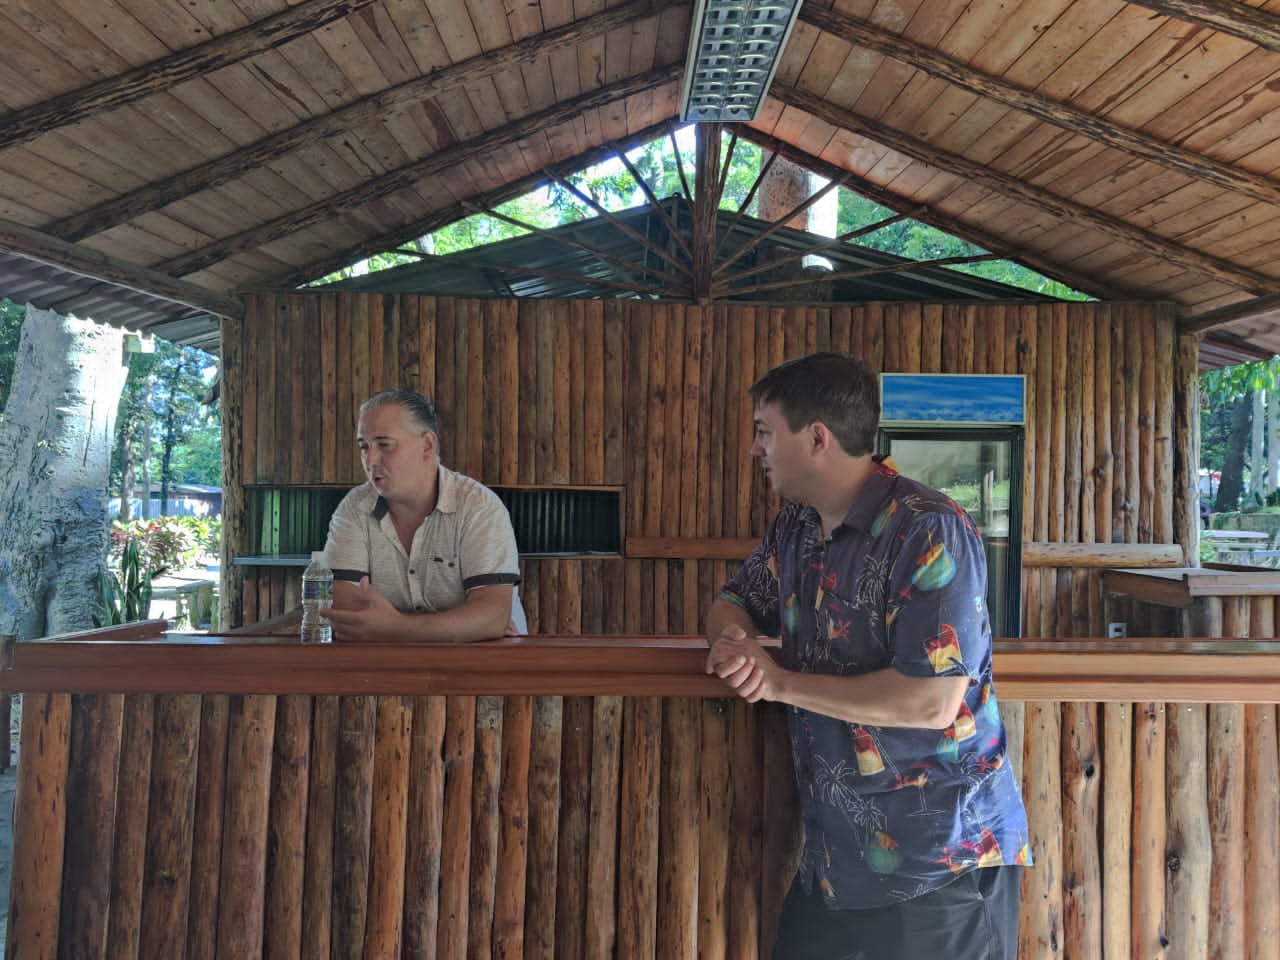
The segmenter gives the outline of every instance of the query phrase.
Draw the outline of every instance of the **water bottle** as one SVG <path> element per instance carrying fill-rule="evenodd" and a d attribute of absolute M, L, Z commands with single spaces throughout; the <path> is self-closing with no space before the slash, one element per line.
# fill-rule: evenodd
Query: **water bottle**
<path fill-rule="evenodd" d="M 319 607 L 331 605 L 333 592 L 333 571 L 329 568 L 323 551 L 314 551 L 302 577 L 302 606 L 301 639 L 302 643 L 328 643 L 332 641 L 332 626 L 329 620 L 319 613 Z"/>

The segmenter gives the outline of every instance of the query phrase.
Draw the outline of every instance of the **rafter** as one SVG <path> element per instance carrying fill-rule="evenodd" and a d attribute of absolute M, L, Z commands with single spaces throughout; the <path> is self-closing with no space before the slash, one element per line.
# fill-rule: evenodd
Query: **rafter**
<path fill-rule="evenodd" d="M 693 231 L 692 298 L 699 303 L 706 303 L 713 296 L 714 260 L 716 245 L 716 214 L 719 204 L 718 186 L 720 181 L 721 127 L 719 123 L 706 123 L 695 126 L 695 193 L 693 199 Z"/>
<path fill-rule="evenodd" d="M 306 0 L 276 15 L 194 47 L 34 105 L 0 116 L 0 149 L 22 143 L 50 130 L 86 119 L 94 114 L 111 110 L 253 56 L 311 32 L 370 4 L 374 0 Z"/>
<path fill-rule="evenodd" d="M 917 221 L 937 228 L 992 252 L 1001 253 L 1005 259 L 1012 260 L 1083 293 L 1105 300 L 1142 299 L 1141 293 L 1104 283 L 1095 277 L 1082 275 L 1046 260 L 1034 251 L 1013 247 L 994 234 L 989 233 L 930 208 L 913 208 L 912 201 L 860 177 L 852 177 L 846 182 L 848 188 L 886 208 L 899 213 L 907 212 Z M 807 153 L 784 141 L 751 127 L 744 127 L 742 136 L 771 154 L 784 157 L 830 180 L 849 175 L 846 169 Z"/>
<path fill-rule="evenodd" d="M 1201 334 L 1240 320 L 1252 319 L 1262 322 L 1267 321 L 1280 322 L 1280 293 L 1255 298 L 1181 320 L 1178 325 L 1180 334 Z"/>
<path fill-rule="evenodd" d="M 626 273 L 656 273 L 665 280 L 674 280 L 677 274 L 670 274 L 663 270 L 656 270 L 608 253 L 598 248 L 577 241 L 568 236 L 510 216 L 490 207 L 483 207 L 470 203 L 464 203 L 464 207 L 474 213 L 482 214 L 505 222 L 551 241 L 589 254 L 604 263 L 613 266 Z M 659 205 L 655 205 L 666 224 L 671 222 Z"/>
<path fill-rule="evenodd" d="M 845 185 L 851 175 L 847 172 L 839 178 L 829 180 L 827 184 L 770 224 L 768 228 L 751 237 L 744 243 L 721 260 L 714 272 L 717 278 L 730 268 L 732 264 L 759 246 L 771 236 L 834 190 Z"/>
<path fill-rule="evenodd" d="M 217 159 L 114 198 L 89 209 L 46 225 L 44 231 L 67 241 L 82 239 L 166 206 L 184 198 L 238 178 L 285 154 L 347 132 L 388 112 L 509 71 L 544 56 L 661 12 L 678 0 L 637 0 L 472 58 L 380 92 L 325 115 L 274 134 Z"/>
<path fill-rule="evenodd" d="M 1193 178 L 1270 203 L 1280 204 L 1280 183 L 1124 127 L 1089 112 L 1008 83 L 867 22 L 835 11 L 806 5 L 801 8 L 800 19 L 826 32 L 908 65 L 978 95 L 1029 114 L 1069 132 L 1085 136 L 1114 149 L 1169 168 Z"/>
<path fill-rule="evenodd" d="M 719 240 L 715 251 L 717 256 L 724 243 L 733 232 L 740 220 L 751 203 L 780 154 L 778 150 L 770 150 L 768 158 L 761 166 L 748 192 Z M 743 134 L 749 139 L 753 139 L 757 132 L 753 130 L 748 134 Z"/>
<path fill-rule="evenodd" d="M 1231 0 L 1134 0 L 1138 5 L 1165 15 L 1237 37 L 1272 51 L 1280 52 L 1280 19 L 1264 10 Z"/>
<path fill-rule="evenodd" d="M 920 206 L 909 212 L 901 213 L 856 228 L 812 246 L 790 252 L 764 263 L 724 277 L 723 284 L 730 285 L 755 275 L 773 270 L 782 265 L 796 261 L 828 249 L 842 246 L 856 239 L 907 219 L 918 219 L 918 215 L 927 211 L 928 207 Z"/>
<path fill-rule="evenodd" d="M 621 221 L 589 195 L 567 180 L 568 174 L 549 170 L 548 175 L 576 197 L 596 211 L 598 215 L 607 220 L 626 236 L 652 252 L 681 274 L 689 275 L 690 269 L 688 265 L 681 263 L 679 259 L 651 242 L 645 237 Z"/>
<path fill-rule="evenodd" d="M 956 175 L 1037 208 L 1064 221 L 1084 224 L 1117 241 L 1148 252 L 1182 268 L 1207 275 L 1253 292 L 1263 292 L 1273 289 L 1278 279 L 1205 254 L 1113 217 L 1108 216 L 1013 177 L 938 148 L 884 124 L 835 106 L 810 93 L 774 82 L 769 95 L 835 126 L 865 137 L 940 170 Z"/>
<path fill-rule="evenodd" d="M 561 280 L 621 292 L 663 296 L 670 296 L 670 286 L 656 286 L 651 284 L 631 283 L 592 277 L 588 275 L 492 261 L 468 252 L 459 252 L 442 256 L 414 252 L 424 261 L 433 261 L 493 271 L 506 275 L 531 276 L 553 280 Z"/>
<path fill-rule="evenodd" d="M 244 315 L 243 305 L 238 298 L 223 295 L 198 285 L 177 280 L 163 273 L 120 260 L 98 251 L 69 244 L 36 230 L 5 220 L 0 220 L 0 251 L 43 263 L 78 274 L 222 316 L 238 318 Z"/>
<path fill-rule="evenodd" d="M 908 272 L 928 267 L 940 267 L 987 262 L 1002 259 L 1000 254 L 985 254 L 951 257 L 925 261 L 918 261 L 826 273 L 820 278 L 825 282 L 857 279 L 878 275 Z M 812 284 L 814 277 L 802 277 L 757 284 L 731 291 L 725 286 L 717 285 L 717 293 L 724 295 L 731 293 L 738 296 L 765 291 Z"/>
<path fill-rule="evenodd" d="M 159 265 L 157 269 L 179 276 L 196 272 L 228 257 L 254 249 L 331 218 L 336 212 L 357 207 L 399 190 L 409 188 L 426 178 L 437 175 L 468 160 L 511 148 L 521 140 L 549 127 L 574 119 L 582 113 L 677 80 L 683 65 L 674 64 L 614 83 L 474 138 L 463 145 L 450 148 L 367 181 L 359 186 L 326 198 L 245 231 L 225 237 L 197 250 Z"/>
<path fill-rule="evenodd" d="M 692 252 L 678 228 L 667 212 L 664 206 L 642 174 L 626 156 L 626 151 L 621 151 L 617 155 L 632 177 L 661 218 L 666 229 L 688 259 L 692 261 L 693 257 Z"/>
<path fill-rule="evenodd" d="M 546 173 L 538 172 L 433 212 L 428 216 L 412 222 L 389 234 L 331 253 L 322 260 L 310 263 L 265 281 L 263 286 L 276 289 L 289 289 L 328 275 L 341 268 L 374 255 L 386 252 L 462 219 L 468 215 L 466 204 L 471 203 L 492 207 L 528 193 L 547 182 Z M 640 131 L 626 138 L 603 144 L 580 155 L 577 160 L 582 169 L 667 134 L 679 121 L 673 118 Z"/>

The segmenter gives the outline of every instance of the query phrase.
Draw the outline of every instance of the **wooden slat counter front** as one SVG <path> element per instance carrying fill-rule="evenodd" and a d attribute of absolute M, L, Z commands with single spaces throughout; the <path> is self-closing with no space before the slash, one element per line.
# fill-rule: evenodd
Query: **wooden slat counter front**
<path fill-rule="evenodd" d="M 768 942 L 796 849 L 788 753 L 780 709 L 739 703 L 703 672 L 704 642 L 690 637 L 541 637 L 464 646 L 350 645 L 307 647 L 281 636 L 163 637 L 156 623 L 9 646 L 0 665 L 0 690 L 24 693 L 8 947 L 9 957 L 545 957 L 757 957 Z M 1249 702 L 1251 749 L 1230 775 L 1251 788 L 1230 840 L 1248 853 L 1217 868 L 1234 872 L 1213 889 L 1243 900 L 1212 903 L 1204 944 L 1177 942 L 1179 956 L 1271 956 L 1280 905 L 1275 708 L 1280 696 L 1280 641 L 1000 641 L 996 656 L 997 685 L 1011 719 L 1011 753 L 1022 765 L 1037 864 L 1025 884 L 1021 956 L 1160 956 L 1183 885 L 1202 869 L 1213 879 L 1216 852 L 1166 832 L 1165 806 L 1202 804 L 1210 828 L 1207 787 L 1196 800 L 1174 790 L 1182 771 L 1165 769 L 1164 700 L 1204 713 L 1208 702 Z M 1240 952 L 1214 953 L 1208 936 L 1229 936 Z M 1215 933 L 1217 918 L 1240 929 Z"/>

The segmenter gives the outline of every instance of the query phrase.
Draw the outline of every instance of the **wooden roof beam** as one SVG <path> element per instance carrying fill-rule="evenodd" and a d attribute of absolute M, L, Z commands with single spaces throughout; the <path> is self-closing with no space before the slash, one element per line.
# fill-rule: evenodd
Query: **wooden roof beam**
<path fill-rule="evenodd" d="M 1261 9 L 1231 0 L 1133 0 L 1136 4 L 1173 18 L 1234 36 L 1275 52 L 1280 52 L 1280 18 Z"/>
<path fill-rule="evenodd" d="M 1148 252 L 1182 268 L 1203 274 L 1233 286 L 1259 293 L 1273 290 L 1280 279 L 1208 255 L 1126 222 L 1057 196 L 1043 189 L 936 147 L 884 124 L 835 106 L 809 92 L 775 82 L 770 90 L 770 96 L 835 126 L 865 137 L 940 170 L 951 173 L 1037 208 L 1064 221 L 1084 224 L 1119 242 Z"/>
<path fill-rule="evenodd" d="M 393 233 L 375 238 L 331 254 L 323 260 L 310 263 L 264 282 L 264 289 L 292 288 L 325 276 L 337 270 L 371 256 L 389 251 L 471 215 L 469 207 L 473 204 L 491 208 L 532 191 L 547 182 L 547 175 L 540 171 L 521 179 L 459 202 L 400 228 Z M 579 156 L 577 161 L 581 169 L 664 135 L 680 123 L 676 117 L 637 132 L 625 139 L 604 144 Z"/>
<path fill-rule="evenodd" d="M 283 155 L 345 133 L 388 112 L 507 71 L 622 26 L 657 14 L 679 0 L 637 0 L 475 57 L 380 92 L 339 109 L 264 138 L 217 159 L 121 195 L 82 212 L 45 225 L 44 232 L 74 242 L 159 209 L 184 198 L 238 178 Z"/>
<path fill-rule="evenodd" d="M 1083 293 L 1105 300 L 1143 299 L 1138 293 L 1105 284 L 1095 277 L 1082 275 L 1045 260 L 1035 252 L 1011 247 L 1000 238 L 927 207 L 919 207 L 912 201 L 859 177 L 853 177 L 846 182 L 846 187 L 886 208 L 959 237 L 990 252 L 999 253 L 1006 259 L 1014 261 Z M 849 172 L 843 168 L 821 159 L 754 128 L 746 127 L 741 135 L 772 154 L 784 157 L 828 179 L 835 179 L 847 176 Z"/>
<path fill-rule="evenodd" d="M 250 229 L 226 237 L 160 265 L 158 269 L 179 276 L 197 272 L 224 259 L 256 248 L 329 219 L 338 211 L 354 208 L 415 184 L 475 157 L 513 147 L 522 139 L 549 127 L 571 120 L 586 111 L 606 106 L 616 101 L 678 80 L 684 65 L 677 63 L 619 81 L 527 117 L 367 181 L 359 186 L 321 200 Z"/>
<path fill-rule="evenodd" d="M 161 272 L 116 259 L 104 253 L 70 244 L 25 226 L 5 220 L 0 220 L 0 251 L 43 263 L 78 274 L 225 317 L 239 318 L 244 316 L 244 306 L 238 298 L 220 294 L 204 287 L 178 280 Z"/>
<path fill-rule="evenodd" d="M 1250 319 L 1262 322 L 1280 322 L 1280 294 L 1272 294 L 1234 304 L 1198 315 L 1191 316 L 1178 321 L 1179 332 L 1186 334 L 1201 334 L 1237 321 Z"/>
<path fill-rule="evenodd" d="M 83 120 L 97 113 L 109 111 L 281 45 L 369 5 L 374 0 L 305 0 L 272 17 L 120 74 L 19 110 L 0 116 L 0 149 L 20 144 L 50 130 Z"/>
<path fill-rule="evenodd" d="M 1075 134 L 1081 134 L 1107 146 L 1227 190 L 1239 192 L 1266 203 L 1280 204 L 1280 183 L 1264 176 L 1247 171 L 1107 121 L 1089 112 L 1008 83 L 860 19 L 806 4 L 801 8 L 800 19 L 832 35 L 881 54 L 985 98 L 994 100 Z"/>

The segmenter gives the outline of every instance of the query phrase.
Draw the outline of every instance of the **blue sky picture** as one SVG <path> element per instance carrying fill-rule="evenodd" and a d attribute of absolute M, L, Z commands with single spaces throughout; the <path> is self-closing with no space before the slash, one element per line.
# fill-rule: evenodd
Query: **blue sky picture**
<path fill-rule="evenodd" d="M 1016 375 L 882 374 L 882 421 L 1000 423 L 1022 423 L 1024 419 L 1025 377 Z"/>

